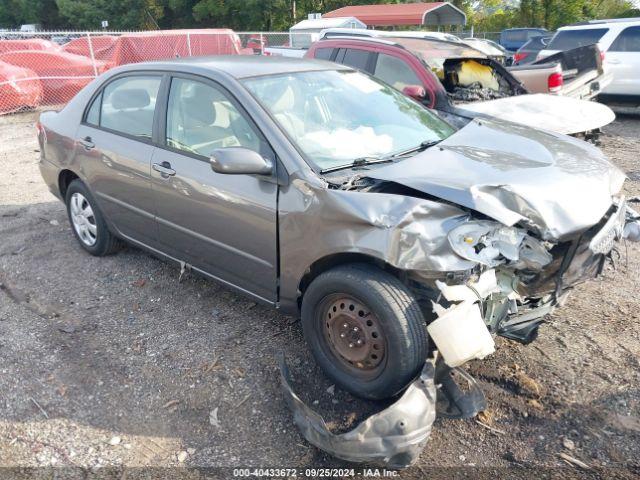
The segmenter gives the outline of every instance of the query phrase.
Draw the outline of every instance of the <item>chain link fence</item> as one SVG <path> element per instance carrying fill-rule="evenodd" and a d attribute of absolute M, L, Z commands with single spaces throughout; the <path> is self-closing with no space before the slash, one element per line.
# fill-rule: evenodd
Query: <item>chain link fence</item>
<path fill-rule="evenodd" d="M 65 104 L 78 92 L 100 74 L 114 67 L 137 62 L 210 55 L 282 55 L 284 48 L 290 56 L 302 57 L 305 51 L 318 37 L 318 33 L 302 32 L 236 32 L 226 29 L 194 29 L 186 30 L 131 32 L 14 32 L 0 31 L 0 114 L 4 114 L 43 107 L 57 107 Z M 481 38 L 492 38 L 480 36 L 494 34 L 475 34 Z"/>

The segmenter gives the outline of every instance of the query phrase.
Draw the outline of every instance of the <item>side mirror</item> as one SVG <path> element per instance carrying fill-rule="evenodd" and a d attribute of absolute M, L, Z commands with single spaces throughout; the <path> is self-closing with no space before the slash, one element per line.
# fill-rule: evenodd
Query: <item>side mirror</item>
<path fill-rule="evenodd" d="M 408 85 L 403 88 L 402 92 L 403 94 L 412 98 L 417 101 L 422 102 L 426 97 L 426 91 L 423 86 L 417 85 Z"/>
<path fill-rule="evenodd" d="M 242 147 L 228 147 L 214 150 L 210 158 L 210 164 L 213 171 L 220 174 L 270 175 L 273 171 L 273 163 L 256 152 L 252 150 Z"/>

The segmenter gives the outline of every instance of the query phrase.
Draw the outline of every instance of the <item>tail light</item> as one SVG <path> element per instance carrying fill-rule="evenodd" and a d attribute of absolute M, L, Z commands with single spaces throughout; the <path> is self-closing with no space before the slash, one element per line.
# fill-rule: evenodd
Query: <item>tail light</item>
<path fill-rule="evenodd" d="M 554 73 L 549 76 L 548 81 L 548 89 L 550 93 L 558 93 L 562 88 L 564 84 L 564 79 L 562 73 Z"/>
<path fill-rule="evenodd" d="M 516 52 L 514 56 L 514 62 L 517 63 L 518 63 L 528 57 L 529 53 L 527 52 Z"/>
<path fill-rule="evenodd" d="M 606 56 L 605 51 L 601 51 L 600 54 L 602 63 L 603 61 L 603 64 L 606 58 Z"/>

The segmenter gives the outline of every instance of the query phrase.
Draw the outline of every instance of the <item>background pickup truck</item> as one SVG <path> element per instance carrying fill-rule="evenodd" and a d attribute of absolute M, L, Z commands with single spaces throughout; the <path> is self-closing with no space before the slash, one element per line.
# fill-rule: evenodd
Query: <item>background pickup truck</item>
<path fill-rule="evenodd" d="M 528 65 L 508 67 L 509 72 L 520 81 L 530 93 L 546 93 L 567 96 L 580 99 L 591 99 L 599 95 L 604 88 L 611 83 L 613 76 L 604 70 L 602 60 L 602 55 L 596 44 L 561 52 Z"/>

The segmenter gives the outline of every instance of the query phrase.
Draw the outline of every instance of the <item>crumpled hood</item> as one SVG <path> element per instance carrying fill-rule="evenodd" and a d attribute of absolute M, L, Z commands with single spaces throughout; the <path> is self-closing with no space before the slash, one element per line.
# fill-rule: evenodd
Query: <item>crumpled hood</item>
<path fill-rule="evenodd" d="M 615 114 L 608 106 L 595 102 L 563 96 L 544 94 L 527 94 L 493 100 L 470 103 L 457 107 L 461 114 L 466 114 L 464 111 L 487 115 L 504 121 L 513 122 L 531 127 L 568 135 L 586 132 L 602 128 L 615 120 Z"/>
<path fill-rule="evenodd" d="M 374 179 L 391 181 L 480 212 L 508 226 L 524 221 L 538 229 L 545 240 L 560 240 L 576 232 L 585 230 L 598 223 L 612 205 L 612 197 L 619 192 L 626 176 L 608 161 L 599 149 L 580 140 L 495 119 L 491 120 L 475 120 L 438 145 L 410 158 L 369 170 L 366 176 Z"/>

